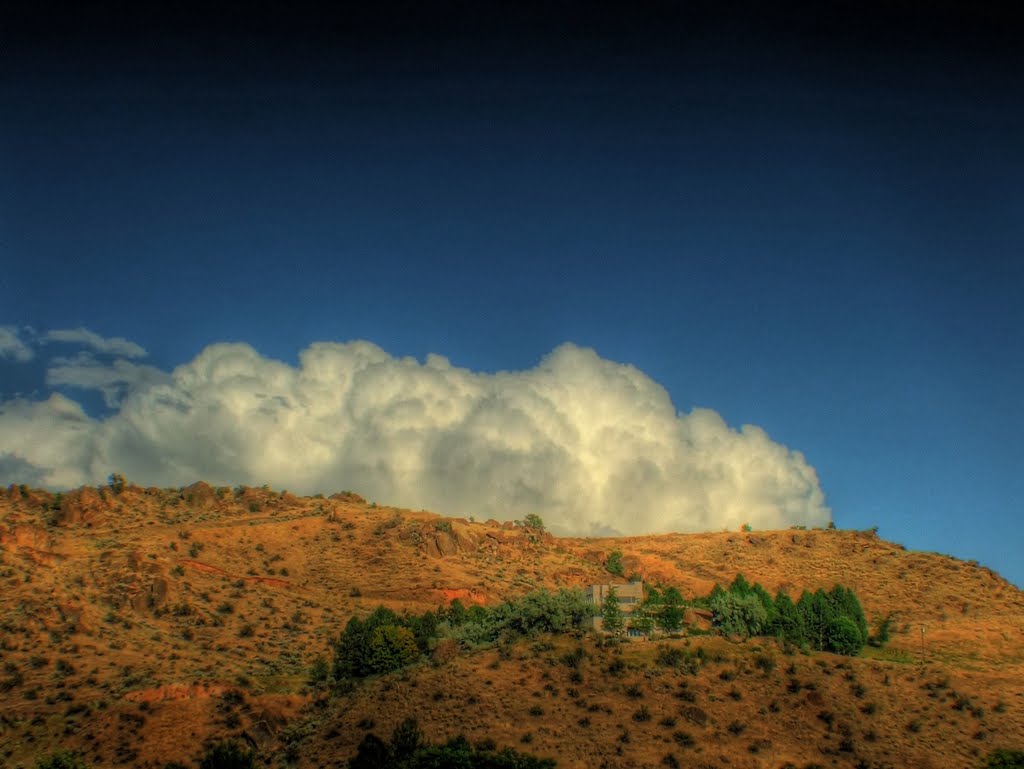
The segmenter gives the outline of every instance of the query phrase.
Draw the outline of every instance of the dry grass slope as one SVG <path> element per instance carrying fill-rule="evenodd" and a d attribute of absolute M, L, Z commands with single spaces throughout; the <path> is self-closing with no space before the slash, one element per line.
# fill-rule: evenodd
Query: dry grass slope
<path fill-rule="evenodd" d="M 163 767 L 168 761 L 192 762 L 208 738 L 240 734 L 278 765 L 290 758 L 300 767 L 343 766 L 368 728 L 385 737 L 404 716 L 416 714 L 428 735 L 437 740 L 460 734 L 557 758 L 562 767 L 679 765 L 713 767 L 854 766 L 974 767 L 993 746 L 1024 747 L 1024 594 L 987 569 L 935 554 L 910 552 L 865 532 L 795 531 L 699 534 L 593 540 L 558 538 L 508 523 L 477 522 L 373 505 L 352 494 L 306 499 L 264 488 L 215 489 L 199 482 L 183 489 L 86 488 L 63 494 L 11 487 L 0 501 L 0 765 L 30 767 L 36 757 L 60 747 L 80 751 L 93 766 Z M 602 565 L 611 550 L 621 550 L 625 571 L 699 595 L 741 572 L 773 591 L 849 585 L 857 592 L 869 617 L 896 614 L 898 632 L 889 647 L 852 660 L 825 654 L 786 656 L 769 638 L 738 644 L 705 635 L 667 642 L 706 659 L 695 675 L 657 664 L 658 643 L 637 641 L 614 649 L 589 638 L 536 639 L 502 650 L 484 650 L 365 682 L 348 695 L 329 698 L 307 686 L 308 668 L 352 615 L 364 615 L 378 605 L 421 613 L 458 597 L 465 603 L 491 603 L 541 587 L 579 586 L 609 579 Z M 577 671 L 564 664 L 561 657 L 581 644 L 586 654 Z"/>

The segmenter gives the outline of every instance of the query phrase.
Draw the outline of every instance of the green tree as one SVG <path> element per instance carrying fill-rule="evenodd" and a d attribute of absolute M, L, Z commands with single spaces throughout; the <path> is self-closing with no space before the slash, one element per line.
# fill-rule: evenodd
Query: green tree
<path fill-rule="evenodd" d="M 638 611 L 634 613 L 629 622 L 630 629 L 645 635 L 650 635 L 655 626 L 655 620 L 650 616 Z"/>
<path fill-rule="evenodd" d="M 727 635 L 735 635 L 745 638 L 759 634 L 765 626 L 767 612 L 757 596 L 752 594 L 742 595 L 731 591 L 717 596 L 711 602 L 711 609 L 714 614 L 714 623 Z"/>
<path fill-rule="evenodd" d="M 380 671 L 376 669 L 377 662 L 374 658 L 374 651 L 371 647 L 375 632 L 379 627 L 400 625 L 401 621 L 393 611 L 380 606 L 364 620 L 355 617 L 351 618 L 339 638 L 333 643 L 335 655 L 334 662 L 334 675 L 337 680 L 365 676 Z M 381 641 L 376 651 L 381 652 Z"/>
<path fill-rule="evenodd" d="M 744 596 L 752 594 L 753 589 L 747 581 L 742 573 L 737 573 L 732 584 L 730 586 L 728 591 L 737 595 Z"/>
<path fill-rule="evenodd" d="M 457 627 L 463 624 L 468 618 L 468 613 L 463 603 L 457 597 L 451 601 L 445 614 L 445 616 L 450 626 Z"/>
<path fill-rule="evenodd" d="M 760 583 L 754 583 L 752 590 L 752 594 L 758 598 L 766 612 L 766 618 L 764 628 L 767 629 L 771 627 L 775 624 L 778 614 L 778 610 L 774 600 L 771 596 Z"/>
<path fill-rule="evenodd" d="M 622 561 L 623 556 L 621 551 L 615 550 L 610 553 L 606 560 L 605 567 L 607 571 L 615 575 L 622 577 L 624 573 L 624 569 Z"/>
<path fill-rule="evenodd" d="M 797 603 L 797 608 L 800 614 L 808 642 L 813 648 L 821 650 L 826 649 L 828 627 L 834 616 L 834 612 L 823 590 L 819 589 L 813 593 L 804 591 Z"/>
<path fill-rule="evenodd" d="M 666 605 L 682 606 L 684 599 L 680 591 L 676 587 L 672 586 L 665 590 L 661 601 Z"/>
<path fill-rule="evenodd" d="M 543 632 L 552 633 L 567 632 L 582 625 L 585 619 L 591 615 L 591 608 L 586 602 L 581 592 L 562 589 L 555 594 L 543 589 L 529 593 L 516 601 L 509 601 L 494 607 L 490 611 L 486 622 L 493 640 L 502 635 L 530 635 Z"/>
<path fill-rule="evenodd" d="M 525 516 L 524 523 L 526 527 L 537 530 L 541 532 L 545 532 L 545 526 L 541 517 L 533 512 Z"/>
<path fill-rule="evenodd" d="M 407 627 L 392 625 L 381 625 L 373 630 L 369 644 L 369 668 L 374 673 L 385 673 L 397 670 L 418 660 L 420 656 L 420 651 L 412 631 Z"/>
<path fill-rule="evenodd" d="M 843 616 L 851 620 L 856 627 L 859 635 L 861 648 L 867 642 L 869 635 L 868 625 L 860 603 L 854 592 L 838 584 L 826 595 L 833 608 L 834 615 Z"/>
<path fill-rule="evenodd" d="M 768 620 L 766 632 L 779 637 L 797 646 L 803 646 L 807 641 L 802 615 L 788 594 L 780 589 L 775 596 L 774 603 L 776 610 L 774 617 Z"/>
<path fill-rule="evenodd" d="M 665 632 L 678 632 L 682 627 L 684 618 L 683 597 L 676 587 L 668 587 L 662 597 L 662 605 L 656 617 L 658 628 Z"/>
<path fill-rule="evenodd" d="M 615 588 L 610 588 L 608 594 L 604 600 L 602 606 L 602 626 L 605 631 L 614 635 L 620 635 L 624 628 L 624 619 Z"/>
<path fill-rule="evenodd" d="M 666 604 L 656 618 L 656 622 L 660 630 L 670 633 L 677 632 L 682 628 L 684 621 L 684 609 L 680 606 Z"/>
<path fill-rule="evenodd" d="M 440 620 L 436 613 L 428 611 L 421 615 L 407 615 L 402 618 L 403 625 L 412 631 L 417 646 L 421 653 L 427 654 L 430 649 L 430 643 L 437 635 L 437 631 Z"/>
<path fill-rule="evenodd" d="M 827 632 L 828 649 L 836 653 L 852 656 L 858 655 L 863 646 L 863 642 L 861 634 L 854 621 L 845 616 L 836 616 L 830 621 Z"/>

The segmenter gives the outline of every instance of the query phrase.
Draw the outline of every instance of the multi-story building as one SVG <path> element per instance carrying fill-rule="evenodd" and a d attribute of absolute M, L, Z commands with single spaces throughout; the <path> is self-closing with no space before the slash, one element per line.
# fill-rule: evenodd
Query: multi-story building
<path fill-rule="evenodd" d="M 644 598 L 643 582 L 630 582 L 619 584 L 589 585 L 584 592 L 587 602 L 595 606 L 595 615 L 592 619 L 592 627 L 596 630 L 602 630 L 602 619 L 600 615 L 601 608 L 612 590 L 613 590 L 627 626 L 634 611 Z"/>

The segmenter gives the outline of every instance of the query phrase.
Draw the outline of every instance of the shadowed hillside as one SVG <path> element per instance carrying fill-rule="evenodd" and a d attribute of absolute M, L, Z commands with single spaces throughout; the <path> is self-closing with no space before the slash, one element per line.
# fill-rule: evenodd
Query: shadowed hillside
<path fill-rule="evenodd" d="M 59 748 L 78 751 L 92 766 L 193 764 L 207 740 L 238 735 L 272 766 L 345 766 L 368 731 L 386 738 L 402 719 L 414 715 L 430 741 L 457 735 L 556 759 L 559 767 L 622 766 L 977 766 L 995 746 L 1024 748 L 1024 594 L 987 569 L 941 555 L 909 552 L 868 532 L 798 530 L 565 540 L 521 524 L 471 521 L 378 506 L 349 493 L 306 499 L 264 488 L 143 489 L 117 480 L 107 487 L 58 493 L 12 486 L 0 502 L 0 762 L 15 768 Z M 590 636 L 542 636 L 476 650 L 451 651 L 398 672 L 333 689 L 310 684 L 310 667 L 317 658 L 331 659 L 331 643 L 352 616 L 364 617 L 379 605 L 415 613 L 439 609 L 457 597 L 465 606 L 488 605 L 542 588 L 576 587 L 613 580 L 604 565 L 611 552 L 620 551 L 623 573 L 700 597 L 741 573 L 774 593 L 779 587 L 792 595 L 841 582 L 857 592 L 869 621 L 892 615 L 896 633 L 886 648 L 866 648 L 858 658 L 785 652 L 773 638 L 739 643 L 700 632 L 662 641 L 635 640 L 615 646 Z"/>

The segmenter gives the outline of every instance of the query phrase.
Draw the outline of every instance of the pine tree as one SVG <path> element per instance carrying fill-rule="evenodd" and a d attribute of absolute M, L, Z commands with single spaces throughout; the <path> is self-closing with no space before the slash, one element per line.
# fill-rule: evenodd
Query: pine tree
<path fill-rule="evenodd" d="M 605 631 L 614 635 L 620 635 L 624 628 L 624 621 L 622 613 L 615 588 L 611 588 L 603 602 L 602 607 L 602 624 Z"/>

